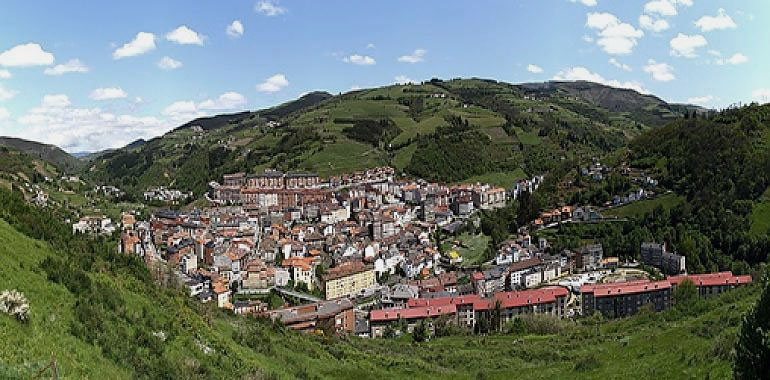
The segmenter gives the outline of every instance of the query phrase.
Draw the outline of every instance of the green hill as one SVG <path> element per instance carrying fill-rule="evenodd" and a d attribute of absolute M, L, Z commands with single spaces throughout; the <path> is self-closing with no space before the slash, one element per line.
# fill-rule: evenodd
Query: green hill
<path fill-rule="evenodd" d="M 23 152 L 48 162 L 58 167 L 62 170 L 69 172 L 74 172 L 82 166 L 79 160 L 61 149 L 53 145 L 45 144 L 12 137 L 0 137 L 0 146 L 9 147 Z"/>
<path fill-rule="evenodd" d="M 0 313 L 0 378 L 53 377 L 52 369 L 40 371 L 53 362 L 61 378 L 379 378 L 510 378 L 511 374 L 524 373 L 533 379 L 572 378 L 723 378 L 730 377 L 733 346 L 742 316 L 758 297 L 757 285 L 742 288 L 708 301 L 699 301 L 676 309 L 596 325 L 589 320 L 576 322 L 529 318 L 509 334 L 486 336 L 459 336 L 438 338 L 424 344 L 413 344 L 407 337 L 396 340 L 369 340 L 357 338 L 327 338 L 289 332 L 266 321 L 230 316 L 208 305 L 198 305 L 179 293 L 157 287 L 140 260 L 114 254 L 114 243 L 73 237 L 67 226 L 57 223 L 48 213 L 28 207 L 19 196 L 0 189 L 0 290 L 15 289 L 25 294 L 30 304 L 30 320 L 25 323 Z"/>
<path fill-rule="evenodd" d="M 631 91 L 581 81 L 580 86 L 594 90 L 571 91 L 566 83 L 544 84 L 548 91 L 535 91 L 532 84 L 518 86 L 490 80 L 460 79 L 445 81 L 435 79 L 422 84 L 398 85 L 354 91 L 335 96 L 318 92 L 308 94 L 294 101 L 266 110 L 217 116 L 195 120 L 144 144 L 106 153 L 91 161 L 87 174 L 96 181 L 112 183 L 122 188 L 140 190 L 153 185 L 168 185 L 202 194 L 208 181 L 217 179 L 227 172 L 260 170 L 269 167 L 286 170 L 315 171 L 324 176 L 380 165 L 391 165 L 409 174 L 442 181 L 462 180 L 492 174 L 503 184 L 513 182 L 511 178 L 543 172 L 570 158 L 598 156 L 624 145 L 632 138 L 646 130 L 660 125 L 665 117 L 675 117 L 681 115 L 659 99 Z"/>

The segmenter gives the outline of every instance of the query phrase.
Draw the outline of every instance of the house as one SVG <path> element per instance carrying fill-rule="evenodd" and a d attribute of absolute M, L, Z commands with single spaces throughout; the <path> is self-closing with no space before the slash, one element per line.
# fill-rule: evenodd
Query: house
<path fill-rule="evenodd" d="M 331 330 L 338 334 L 352 333 L 355 329 L 356 321 L 353 302 L 346 298 L 340 298 L 335 300 L 323 301 L 316 303 L 281 309 L 273 310 L 267 313 L 271 319 L 279 321 L 286 326 L 294 330 L 306 332 L 320 330 L 327 331 Z"/>
<path fill-rule="evenodd" d="M 375 272 L 374 268 L 366 265 L 359 261 L 345 263 L 333 268 L 329 269 L 328 273 L 323 277 L 326 296 L 327 299 L 334 299 L 342 297 L 354 297 L 361 294 L 362 291 L 373 287 L 377 284 Z"/>
<path fill-rule="evenodd" d="M 260 260 L 256 259 L 251 261 L 246 265 L 245 274 L 242 279 L 240 291 L 248 293 L 267 293 L 275 286 L 276 282 L 275 278 L 276 269 L 273 267 L 269 267 Z"/>
<path fill-rule="evenodd" d="M 213 284 L 212 288 L 213 296 L 217 303 L 217 307 L 222 308 L 231 308 L 232 306 L 230 300 L 231 291 L 227 284 L 220 281 L 218 281 Z"/>
<path fill-rule="evenodd" d="M 283 260 L 282 265 L 284 268 L 288 269 L 291 274 L 291 277 L 295 286 L 300 284 L 304 284 L 310 292 L 315 288 L 315 271 L 317 264 L 315 258 L 309 257 L 291 257 Z"/>

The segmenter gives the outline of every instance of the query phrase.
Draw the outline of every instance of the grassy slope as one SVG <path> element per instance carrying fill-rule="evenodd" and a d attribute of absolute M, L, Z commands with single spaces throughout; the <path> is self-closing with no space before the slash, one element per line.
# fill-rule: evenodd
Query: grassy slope
<path fill-rule="evenodd" d="M 9 289 L 16 289 L 24 293 L 30 302 L 31 318 L 29 324 L 23 325 L 4 315 L 0 315 L 0 364 L 0 377 L 3 377 L 2 364 L 11 366 L 25 373 L 30 373 L 47 365 L 52 356 L 56 358 L 61 372 L 75 378 L 93 378 L 98 375 L 107 378 L 128 378 L 128 372 L 103 357 L 99 349 L 85 343 L 69 334 L 69 326 L 73 319 L 72 308 L 75 299 L 64 286 L 48 282 L 45 273 L 35 269 L 43 258 L 53 254 L 43 243 L 25 237 L 14 230 L 4 221 L 0 219 L 0 257 L 3 263 L 0 267 L 0 290 Z M 14 374 L 15 370 L 5 375 Z"/>
<path fill-rule="evenodd" d="M 215 367 L 204 375 L 215 378 L 231 372 L 233 376 L 276 374 L 280 377 L 301 377 L 316 375 L 323 378 L 402 377 L 425 378 L 475 378 L 480 374 L 495 378 L 507 378 L 513 373 L 526 372 L 531 379 L 575 377 L 575 363 L 592 362 L 585 372 L 576 373 L 579 378 L 614 378 L 632 376 L 639 378 L 724 378 L 729 374 L 731 363 L 720 347 L 729 347 L 742 315 L 757 297 L 754 288 L 745 288 L 699 306 L 695 317 L 683 317 L 675 311 L 603 324 L 599 338 L 590 327 L 573 326 L 557 335 L 531 336 L 454 337 L 437 339 L 423 345 L 413 345 L 406 339 L 391 341 L 357 339 L 330 340 L 262 328 L 261 333 L 244 341 L 256 341 L 255 349 L 239 344 L 234 338 L 237 332 L 256 325 L 253 321 L 227 316 L 205 307 L 197 313 L 181 298 L 146 287 L 133 278 L 91 273 L 93 281 L 116 290 L 122 305 L 131 310 L 146 310 L 178 328 L 164 346 L 164 357 L 174 365 L 174 372 L 190 377 L 205 377 L 193 370 L 203 362 Z M 100 350 L 72 336 L 69 329 L 72 313 L 73 296 L 63 287 L 49 282 L 36 265 L 43 257 L 54 254 L 45 244 L 22 236 L 0 220 L 0 250 L 4 265 L 0 267 L 0 289 L 15 288 L 25 293 L 31 302 L 32 320 L 25 326 L 3 314 L 0 318 L 0 376 L 28 376 L 55 357 L 64 378 L 128 378 L 138 375 L 103 356 Z M 206 357 L 196 347 L 196 341 L 201 341 L 218 351 Z M 200 312 L 212 319 L 208 325 Z"/>
<path fill-rule="evenodd" d="M 626 217 L 639 217 L 643 216 L 647 213 L 651 212 L 659 205 L 668 210 L 683 202 L 683 198 L 673 193 L 668 193 L 653 199 L 634 202 L 630 204 L 608 210 L 604 213 L 609 216 Z"/>

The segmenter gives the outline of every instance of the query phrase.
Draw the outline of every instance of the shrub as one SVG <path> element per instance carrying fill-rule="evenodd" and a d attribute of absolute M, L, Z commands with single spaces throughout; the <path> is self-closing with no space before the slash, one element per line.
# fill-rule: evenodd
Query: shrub
<path fill-rule="evenodd" d="M 21 293 L 15 290 L 4 290 L 0 295 L 0 312 L 13 316 L 20 322 L 27 322 L 29 317 L 29 303 L 25 296 Z"/>

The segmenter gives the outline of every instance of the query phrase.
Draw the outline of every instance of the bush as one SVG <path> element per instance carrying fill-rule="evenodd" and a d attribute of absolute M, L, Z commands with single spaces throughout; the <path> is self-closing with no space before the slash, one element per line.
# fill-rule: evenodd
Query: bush
<path fill-rule="evenodd" d="M 21 293 L 15 290 L 4 290 L 0 295 L 0 312 L 13 316 L 20 322 L 27 322 L 29 317 L 29 303 L 25 296 Z"/>
<path fill-rule="evenodd" d="M 574 370 L 579 372 L 583 372 L 595 369 L 601 366 L 601 362 L 597 359 L 595 355 L 589 353 L 589 355 L 580 359 L 575 363 Z"/>

